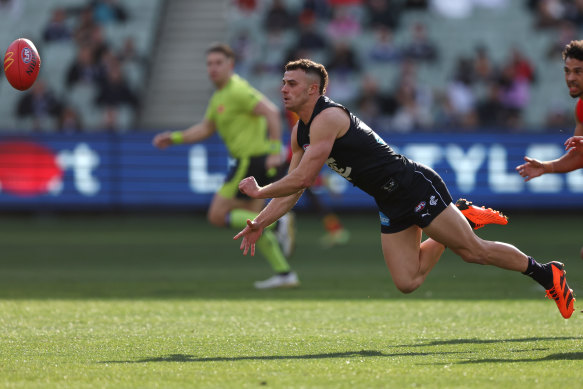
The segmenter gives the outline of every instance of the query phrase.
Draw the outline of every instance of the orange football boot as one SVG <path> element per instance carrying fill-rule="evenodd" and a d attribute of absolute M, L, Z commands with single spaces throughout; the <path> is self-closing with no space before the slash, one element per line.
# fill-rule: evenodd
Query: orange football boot
<path fill-rule="evenodd" d="M 498 211 L 494 210 L 491 208 L 479 207 L 475 206 L 472 202 L 462 198 L 456 201 L 455 205 L 462 213 L 466 218 L 470 225 L 474 229 L 478 229 L 488 224 L 495 224 L 504 225 L 508 224 L 508 218 Z"/>
<path fill-rule="evenodd" d="M 575 299 L 573 295 L 573 291 L 569 287 L 566 280 L 566 273 L 564 269 L 564 266 L 561 262 L 553 261 L 547 265 L 551 266 L 553 277 L 553 287 L 547 290 L 546 291 L 546 296 L 550 299 L 554 299 L 562 316 L 566 319 L 570 318 L 574 310 L 574 305 Z"/>

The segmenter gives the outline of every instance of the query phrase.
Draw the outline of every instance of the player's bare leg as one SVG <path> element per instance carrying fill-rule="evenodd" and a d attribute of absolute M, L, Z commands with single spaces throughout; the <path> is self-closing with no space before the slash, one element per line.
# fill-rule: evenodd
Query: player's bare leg
<path fill-rule="evenodd" d="M 431 270 L 439 260 L 445 249 L 444 245 L 431 239 L 427 239 L 421 243 L 422 231 L 418 226 L 412 226 L 404 230 L 396 233 L 386 234 L 381 234 L 381 241 L 384 259 L 391 274 L 395 286 L 403 293 L 411 293 L 421 285 Z"/>
<path fill-rule="evenodd" d="M 528 256 L 515 247 L 506 243 L 483 240 L 476 235 L 461 212 L 452 203 L 447 208 L 433 220 L 429 226 L 424 229 L 425 233 L 436 241 L 441 242 L 467 262 L 487 265 L 491 265 L 505 269 L 523 272 L 526 270 L 528 263 Z"/>

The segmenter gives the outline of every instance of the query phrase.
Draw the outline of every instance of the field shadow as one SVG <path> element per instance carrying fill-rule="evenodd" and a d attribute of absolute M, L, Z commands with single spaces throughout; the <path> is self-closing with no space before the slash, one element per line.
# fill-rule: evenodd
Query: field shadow
<path fill-rule="evenodd" d="M 415 344 L 407 344 L 388 346 L 394 348 L 411 347 L 417 347 L 438 346 L 449 345 L 472 344 L 484 344 L 507 343 L 537 342 L 540 341 L 553 341 L 576 340 L 581 340 L 581 337 L 569 337 L 565 336 L 563 337 L 532 337 L 522 338 L 500 339 L 479 339 L 475 338 L 467 339 L 458 339 L 438 340 L 423 342 Z"/>
<path fill-rule="evenodd" d="M 571 352 L 567 353 L 558 353 L 550 354 L 546 356 L 538 358 L 523 358 L 519 359 L 503 358 L 492 358 L 475 360 L 471 360 L 461 361 L 454 364 L 461 365 L 473 364 L 488 363 L 505 363 L 528 362 L 539 362 L 552 361 L 583 360 L 583 352 Z"/>
<path fill-rule="evenodd" d="M 351 351 L 331 353 L 308 354 L 298 355 L 272 355 L 221 357 L 222 356 L 212 357 L 197 357 L 193 355 L 185 354 L 172 354 L 164 356 L 147 358 L 135 360 L 117 361 L 103 361 L 99 363 L 110 363 L 127 364 L 140 363 L 163 362 L 228 362 L 252 360 L 266 361 L 273 360 L 303 360 L 318 359 L 341 358 L 366 357 L 398 357 L 409 356 L 413 357 L 420 356 L 443 355 L 454 354 L 466 354 L 470 351 L 434 352 L 414 352 L 392 353 L 384 353 L 380 351 L 372 350 L 361 350 L 359 351 Z"/>

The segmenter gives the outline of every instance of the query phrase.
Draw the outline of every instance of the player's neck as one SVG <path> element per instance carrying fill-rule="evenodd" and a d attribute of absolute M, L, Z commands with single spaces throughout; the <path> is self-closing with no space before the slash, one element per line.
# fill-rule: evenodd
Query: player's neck
<path fill-rule="evenodd" d="M 312 99 L 308 101 L 296 112 L 296 113 L 302 122 L 306 124 L 310 121 L 311 118 L 313 113 L 318 99 Z"/>

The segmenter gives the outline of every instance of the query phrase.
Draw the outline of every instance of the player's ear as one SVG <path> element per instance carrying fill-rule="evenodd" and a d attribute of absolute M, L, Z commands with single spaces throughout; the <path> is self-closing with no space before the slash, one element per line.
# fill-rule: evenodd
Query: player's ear
<path fill-rule="evenodd" d="M 310 83 L 309 92 L 311 94 L 319 94 L 319 85 L 316 83 L 312 83 L 311 85 Z"/>

